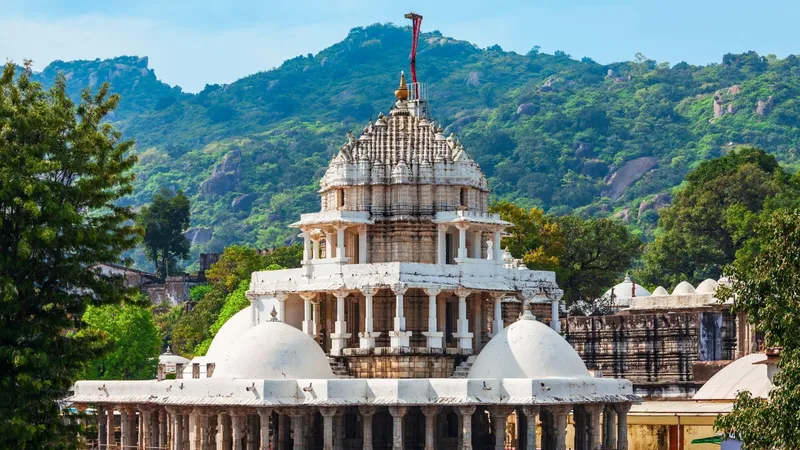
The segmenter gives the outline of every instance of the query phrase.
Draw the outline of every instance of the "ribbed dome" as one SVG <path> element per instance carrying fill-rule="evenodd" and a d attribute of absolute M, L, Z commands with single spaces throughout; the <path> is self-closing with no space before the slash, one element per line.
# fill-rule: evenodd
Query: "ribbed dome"
<path fill-rule="evenodd" d="M 252 328 L 251 321 L 251 311 L 250 307 L 246 307 L 230 318 L 218 331 L 211 343 L 207 351 L 204 359 L 209 362 L 216 362 L 226 355 L 233 347 L 234 342 L 244 335 L 248 330 Z"/>
<path fill-rule="evenodd" d="M 251 329 L 233 343 L 233 348 L 217 363 L 213 378 L 276 379 L 328 379 L 335 378 L 326 356 L 318 344 L 309 336 L 296 328 L 282 322 L 265 322 Z"/>
<path fill-rule="evenodd" d="M 508 378 L 582 378 L 591 377 L 580 357 L 566 340 L 548 326 L 534 319 L 530 311 L 526 311 L 522 318 L 504 329 L 489 341 L 478 356 L 468 374 L 468 378 L 493 378 L 497 379 Z"/>

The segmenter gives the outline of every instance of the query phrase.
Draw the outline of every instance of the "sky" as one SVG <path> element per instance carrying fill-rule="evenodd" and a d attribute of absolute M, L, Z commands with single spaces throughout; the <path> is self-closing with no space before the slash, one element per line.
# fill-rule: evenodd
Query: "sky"
<path fill-rule="evenodd" d="M 343 39 L 351 28 L 377 23 L 408 24 L 402 14 L 413 11 L 423 15 L 422 32 L 437 29 L 447 36 L 472 42 L 482 47 L 498 44 L 505 50 L 526 53 L 536 44 L 547 54 L 560 49 L 578 59 L 587 56 L 601 63 L 630 60 L 638 51 L 659 62 L 703 64 L 721 61 L 722 55 L 752 50 L 781 57 L 800 53 L 800 40 L 795 29 L 800 21 L 800 2 L 788 0 L 745 1 L 739 0 L 629 0 L 465 0 L 455 1 L 433 0 L 418 1 L 368 0 L 191 0 L 0 0 L 0 58 L 21 63 L 26 57 L 34 60 L 34 68 L 40 70 L 53 60 L 109 58 L 122 55 L 148 56 L 150 67 L 163 82 L 181 86 L 186 92 L 198 92 L 207 84 L 232 82 L 249 74 L 279 66 L 285 60 L 298 55 L 317 52 Z"/>

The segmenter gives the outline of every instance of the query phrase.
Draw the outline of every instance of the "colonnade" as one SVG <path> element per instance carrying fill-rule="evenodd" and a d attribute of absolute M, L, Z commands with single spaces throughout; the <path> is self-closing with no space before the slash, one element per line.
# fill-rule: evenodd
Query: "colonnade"
<path fill-rule="evenodd" d="M 100 449 L 225 450 L 320 450 L 382 449 L 403 450 L 410 448 L 468 450 L 488 448 L 503 450 L 511 447 L 517 450 L 567 450 L 568 415 L 573 415 L 575 441 L 569 446 L 576 450 L 627 449 L 627 414 L 630 408 L 628 403 L 609 404 L 531 406 L 491 405 L 421 406 L 415 411 L 416 417 L 424 416 L 424 430 L 410 430 L 405 428 L 421 422 L 406 419 L 413 407 L 364 405 L 356 407 L 306 406 L 279 408 L 200 408 L 153 405 L 98 405 L 98 441 Z M 358 438 L 345 440 L 345 414 L 361 423 Z M 375 415 L 388 416 L 390 422 L 384 432 L 373 433 Z M 454 413 L 457 417 L 456 436 L 444 436 L 442 430 L 451 429 L 445 423 Z M 516 421 L 516 437 L 510 441 L 507 426 L 514 416 Z M 407 442 L 409 436 L 424 436 L 415 442 Z M 114 411 L 119 411 L 118 429 Z"/>

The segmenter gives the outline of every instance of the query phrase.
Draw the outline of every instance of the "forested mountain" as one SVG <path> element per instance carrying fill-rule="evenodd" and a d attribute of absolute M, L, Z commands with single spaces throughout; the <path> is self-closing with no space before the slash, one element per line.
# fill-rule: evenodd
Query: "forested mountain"
<path fill-rule="evenodd" d="M 721 63 L 704 66 L 659 64 L 639 54 L 634 61 L 600 65 L 588 58 L 577 60 L 564 53 L 542 54 L 536 46 L 526 55 L 503 51 L 500 47 L 482 48 L 432 32 L 422 34 L 417 60 L 419 79 L 429 84 L 432 113 L 436 121 L 455 133 L 486 173 L 495 196 L 560 214 L 572 211 L 587 215 L 618 216 L 647 237 L 658 219 L 657 209 L 671 201 L 670 193 L 696 163 L 724 153 L 736 143 L 762 147 L 791 168 L 797 167 L 800 137 L 800 58 L 792 56 L 783 59 L 751 53 L 723 56 Z M 140 206 L 162 187 L 184 190 L 192 200 L 193 252 L 216 251 L 233 242 L 265 247 L 279 245 L 296 238 L 284 225 L 317 208 L 317 181 L 349 129 L 358 134 L 370 118 L 390 109 L 400 70 L 407 69 L 411 29 L 385 24 L 353 29 L 344 40 L 314 55 L 297 56 L 275 69 L 254 74 L 227 85 L 209 85 L 199 94 L 189 94 L 160 82 L 144 58 L 124 57 L 103 61 L 54 62 L 35 77 L 49 84 L 57 72 L 63 72 L 75 97 L 81 88 L 108 81 L 123 97 L 113 122 L 136 142 L 139 160 L 135 193 L 127 201 Z"/>

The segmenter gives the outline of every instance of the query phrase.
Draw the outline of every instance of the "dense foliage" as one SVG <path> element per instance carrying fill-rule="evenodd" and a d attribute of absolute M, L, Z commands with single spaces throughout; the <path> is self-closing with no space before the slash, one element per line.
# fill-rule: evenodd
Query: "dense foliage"
<path fill-rule="evenodd" d="M 752 144 L 764 149 L 790 168 L 797 167 L 800 132 L 800 59 L 792 55 L 784 59 L 750 53 L 723 56 L 721 63 L 704 66 L 658 64 L 639 54 L 634 61 L 600 65 L 587 58 L 578 61 L 561 52 L 551 56 L 534 49 L 524 55 L 503 51 L 498 45 L 484 49 L 434 32 L 423 33 L 418 52 L 419 79 L 429 84 L 432 115 L 457 135 L 488 176 L 496 199 L 512 200 L 527 208 L 537 206 L 549 213 L 607 217 L 618 215 L 647 240 L 658 219 L 657 209 L 669 202 L 668 194 L 698 162 L 725 154 L 732 144 Z M 145 60 L 129 57 L 106 61 L 55 62 L 39 77 L 50 81 L 57 70 L 70 75 L 70 85 L 83 86 L 108 80 L 123 96 L 124 113 L 114 118 L 117 125 L 137 140 L 139 162 L 135 193 L 128 198 L 129 204 L 144 205 L 164 186 L 183 191 L 192 200 L 193 252 L 220 251 L 232 242 L 266 248 L 292 242 L 297 238 L 285 225 L 318 206 L 317 181 L 348 130 L 360 128 L 391 105 L 399 71 L 407 68 L 410 29 L 387 25 L 354 28 L 344 40 L 314 55 L 298 56 L 269 71 L 257 73 L 225 86 L 209 85 L 199 94 L 186 94 L 157 82 Z"/>
<path fill-rule="evenodd" d="M 506 202 L 500 202 L 490 206 L 490 211 L 500 214 L 502 219 L 516 224 L 507 230 L 508 234 L 501 243 L 514 257 L 522 259 L 526 266 L 532 269 L 556 271 L 557 283 L 564 291 L 567 304 L 572 305 L 579 301 L 583 304 L 589 304 L 592 311 L 598 305 L 594 304 L 607 288 L 614 283 L 641 253 L 642 242 L 620 223 L 606 218 L 592 218 L 586 219 L 573 215 L 557 216 L 548 215 L 538 208 L 525 209 Z"/>
<path fill-rule="evenodd" d="M 172 341 L 175 352 L 187 356 L 205 353 L 211 340 L 225 320 L 240 310 L 239 306 L 247 304 L 244 294 L 248 288 L 252 272 L 267 269 L 299 267 L 302 256 L 302 246 L 294 246 L 277 248 L 270 253 L 262 254 L 253 249 L 241 246 L 232 246 L 225 249 L 220 258 L 206 273 L 209 284 L 207 287 L 193 289 L 191 293 L 192 300 L 197 302 L 192 311 L 180 317 L 173 330 Z"/>
<path fill-rule="evenodd" d="M 687 176 L 684 185 L 675 196 L 672 205 L 660 211 L 660 218 L 655 240 L 648 247 L 638 278 L 640 282 L 650 285 L 674 286 L 685 279 L 695 285 L 707 278 L 719 279 L 724 266 L 733 262 L 738 255 L 743 258 L 756 250 L 751 239 L 754 225 L 759 221 L 763 210 L 767 213 L 777 207 L 784 207 L 800 200 L 800 183 L 785 170 L 772 155 L 751 146 L 732 151 L 724 156 L 703 162 Z"/>
<path fill-rule="evenodd" d="M 756 330 L 764 333 L 766 345 L 773 347 L 782 347 L 778 366 L 781 370 L 773 378 L 774 389 L 770 393 L 768 399 L 754 398 L 746 391 L 739 394 L 732 413 L 717 419 L 716 426 L 719 430 L 734 434 L 744 442 L 746 450 L 766 449 L 785 450 L 800 448 L 800 340 L 800 295 L 797 290 L 800 280 L 800 212 L 782 210 L 771 215 L 770 219 L 758 225 L 756 237 L 760 244 L 760 253 L 752 259 L 738 260 L 728 269 L 733 284 L 717 294 L 723 299 L 734 299 L 734 311 L 744 311 Z"/>
<path fill-rule="evenodd" d="M 84 315 L 84 321 L 94 330 L 99 330 L 107 336 L 113 347 L 111 352 L 91 362 L 79 378 L 84 379 L 124 380 L 135 379 L 155 379 L 162 338 L 154 322 L 150 308 L 131 304 L 109 305 L 97 307 L 89 306 Z"/>
<path fill-rule="evenodd" d="M 94 92 L 84 91 L 78 106 L 68 97 L 64 77 L 57 78 L 49 92 L 32 81 L 27 68 L 18 73 L 13 65 L 6 65 L 0 77 L 0 393 L 0 449 L 74 448 L 75 426 L 60 418 L 58 400 L 66 396 L 72 382 L 88 362 L 102 356 L 108 348 L 108 342 L 102 333 L 88 327 L 82 316 L 89 306 L 100 308 L 120 303 L 127 293 L 120 278 L 105 275 L 91 268 L 98 263 L 120 260 L 122 252 L 133 247 L 138 237 L 131 209 L 115 204 L 122 196 L 131 195 L 135 157 L 129 155 L 133 143 L 121 140 L 120 134 L 105 121 L 117 105 L 118 97 L 109 93 L 105 84 Z"/>
<path fill-rule="evenodd" d="M 143 229 L 143 246 L 148 257 L 155 265 L 156 273 L 164 279 L 171 273 L 177 272 L 177 259 L 184 259 L 189 256 L 190 243 L 183 234 L 190 224 L 190 206 L 189 201 L 182 191 L 173 193 L 167 189 L 161 189 L 153 198 L 151 203 L 141 208 L 137 217 L 137 224 Z"/>

